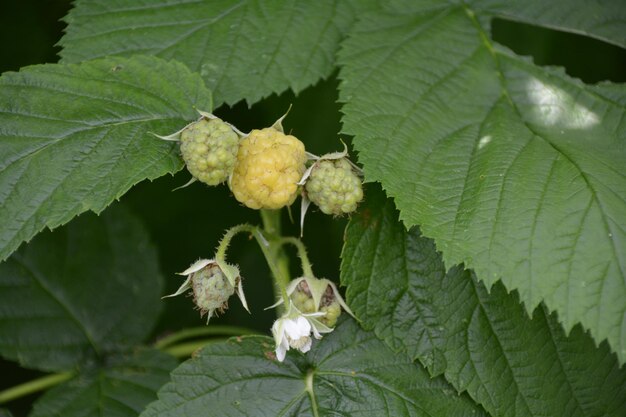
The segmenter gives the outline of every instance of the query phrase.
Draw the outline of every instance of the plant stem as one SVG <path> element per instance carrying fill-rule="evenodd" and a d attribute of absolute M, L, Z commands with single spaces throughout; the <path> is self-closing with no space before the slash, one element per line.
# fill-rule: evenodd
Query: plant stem
<path fill-rule="evenodd" d="M 290 280 L 289 265 L 289 259 L 282 246 L 281 239 L 281 210 L 260 210 L 264 230 L 264 234 L 269 244 L 268 252 L 266 258 L 272 270 L 276 295 L 281 294 L 284 302 L 282 305 L 277 307 L 278 311 L 282 314 L 288 305 L 288 298 L 286 290 Z"/>
<path fill-rule="evenodd" d="M 233 227 L 227 230 L 227 231 L 221 240 L 217 249 L 215 257 L 217 261 L 225 262 L 226 256 L 226 251 L 232 239 L 236 234 L 244 232 L 248 232 L 252 234 L 257 230 L 257 227 L 247 224 L 240 224 Z"/>
<path fill-rule="evenodd" d="M 161 339 L 154 344 L 154 348 L 163 350 L 183 340 L 204 336 L 224 335 L 229 336 L 233 336 L 257 334 L 254 330 L 245 327 L 222 325 L 212 325 L 208 326 L 191 328 L 181 330 L 165 337 Z"/>
<path fill-rule="evenodd" d="M 263 234 L 258 227 L 247 224 L 241 224 L 233 227 L 228 230 L 220 242 L 216 251 L 215 259 L 229 279 L 235 280 L 235 277 L 229 277 L 229 273 L 233 274 L 233 266 L 226 264 L 226 252 L 233 237 L 239 233 L 248 232 L 254 237 L 262 251 L 268 265 L 274 278 L 275 290 L 275 294 L 281 294 L 285 303 L 287 303 L 288 299 L 286 291 L 286 287 L 289 281 L 288 259 L 281 247 L 280 240 L 280 211 L 261 210 L 265 230 Z"/>
<path fill-rule="evenodd" d="M 0 392 L 0 404 L 2 404 L 33 393 L 44 390 L 68 380 L 76 374 L 72 371 L 68 371 L 44 376 L 16 386 L 12 387 Z"/>
<path fill-rule="evenodd" d="M 305 389 L 309 395 L 311 402 L 312 408 L 312 412 L 314 417 L 318 417 L 319 415 L 317 408 L 317 404 L 314 390 L 313 386 L 314 370 L 310 369 L 307 373 L 305 380 Z"/>
<path fill-rule="evenodd" d="M 176 345 L 171 346 L 163 350 L 163 352 L 167 353 L 177 358 L 184 358 L 189 356 L 199 349 L 209 344 L 214 343 L 223 342 L 229 338 L 212 338 L 210 339 L 206 339 L 190 342 L 183 343 Z"/>
<path fill-rule="evenodd" d="M 309 260 L 306 249 L 304 245 L 301 240 L 294 237 L 285 237 L 281 239 L 281 244 L 292 244 L 297 248 L 299 259 L 300 257 L 303 276 L 314 277 L 310 261 Z"/>

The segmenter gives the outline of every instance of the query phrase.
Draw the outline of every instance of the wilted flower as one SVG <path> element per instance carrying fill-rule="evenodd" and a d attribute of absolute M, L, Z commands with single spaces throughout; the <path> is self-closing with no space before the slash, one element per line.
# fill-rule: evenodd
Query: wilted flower
<path fill-rule="evenodd" d="M 321 312 L 306 314 L 301 312 L 290 302 L 288 312 L 273 323 L 272 330 L 273 335 L 276 345 L 276 356 L 279 361 L 283 361 L 287 351 L 291 348 L 297 349 L 304 353 L 309 351 L 312 345 L 311 332 L 317 340 L 322 337 L 322 333 L 327 333 L 333 330 L 316 319 L 316 318 L 326 314 Z"/>
<path fill-rule="evenodd" d="M 248 309 L 243 291 L 238 268 L 232 265 L 220 265 L 217 260 L 209 259 L 202 259 L 197 261 L 186 270 L 180 274 L 188 277 L 181 286 L 174 294 L 168 295 L 162 298 L 173 297 L 182 294 L 188 290 L 192 291 L 194 302 L 197 308 L 200 310 L 201 316 L 207 315 L 207 324 L 216 311 L 222 314 L 228 307 L 228 299 L 236 292 L 245 308 Z"/>

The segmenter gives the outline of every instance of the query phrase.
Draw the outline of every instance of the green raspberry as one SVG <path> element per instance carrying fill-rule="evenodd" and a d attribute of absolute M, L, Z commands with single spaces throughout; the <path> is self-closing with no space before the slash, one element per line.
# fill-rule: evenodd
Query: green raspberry
<path fill-rule="evenodd" d="M 221 314 L 228 306 L 227 300 L 235 293 L 235 288 L 228 280 L 220 268 L 217 264 L 211 264 L 192 274 L 191 279 L 191 285 L 193 292 L 194 302 L 201 313 L 201 316 L 208 313 L 210 317 L 216 309 Z"/>
<path fill-rule="evenodd" d="M 327 313 L 326 315 L 320 318 L 320 322 L 321 322 L 327 326 L 332 328 L 335 326 L 338 319 L 341 313 L 341 306 L 335 299 L 330 305 L 321 307 L 319 311 Z"/>
<path fill-rule="evenodd" d="M 203 118 L 187 127 L 180 135 L 180 149 L 188 170 L 194 178 L 209 185 L 217 185 L 227 180 L 231 174 L 235 165 L 239 142 L 239 137 L 228 124 L 219 119 L 209 119 Z"/>
<path fill-rule="evenodd" d="M 315 306 L 308 284 L 304 281 L 301 281 L 290 296 L 292 302 L 297 309 L 303 313 L 308 314 L 320 311 L 326 313 L 326 315 L 319 318 L 318 319 L 321 323 L 329 327 L 334 327 L 341 312 L 341 307 L 334 294 L 333 290 L 329 285 L 326 289 L 320 301 L 320 306 Z"/>
<path fill-rule="evenodd" d="M 305 187 L 309 200 L 317 205 L 325 214 L 340 215 L 350 213 L 356 210 L 357 204 L 363 199 L 362 181 L 345 158 L 333 160 L 326 159 L 318 161 L 313 168 L 307 181 Z"/>

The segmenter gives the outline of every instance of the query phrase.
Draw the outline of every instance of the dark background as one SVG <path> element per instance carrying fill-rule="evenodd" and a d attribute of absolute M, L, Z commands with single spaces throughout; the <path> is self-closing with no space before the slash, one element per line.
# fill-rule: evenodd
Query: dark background
<path fill-rule="evenodd" d="M 227 186 L 207 187 L 199 183 L 175 192 L 171 189 L 186 183 L 191 176 L 184 170 L 175 175 L 163 177 L 153 182 L 146 181 L 135 187 L 121 199 L 143 220 L 159 250 L 161 268 L 166 280 L 167 290 L 170 294 L 181 284 L 181 278 L 174 273 L 182 270 L 199 257 L 211 257 L 219 239 L 226 228 L 243 222 L 260 223 L 257 213 L 241 206 L 231 197 Z M 607 80 L 618 82 L 626 82 L 626 52 L 618 47 L 585 37 L 497 19 L 493 23 L 492 37 L 520 54 L 532 56 L 537 65 L 556 65 L 565 67 L 568 74 L 589 83 Z M 270 125 L 293 103 L 293 107 L 284 125 L 305 143 L 307 150 L 317 154 L 340 150 L 341 146 L 337 139 L 340 128 L 340 108 L 337 102 L 337 81 L 335 73 L 330 79 L 323 81 L 301 93 L 297 98 L 291 92 L 273 96 L 249 108 L 244 104 L 216 109 L 218 115 L 244 131 Z M 59 49 L 55 45 L 61 37 L 65 24 L 60 20 L 70 8 L 70 0 L 26 0 L 18 1 L 0 0 L 0 72 L 15 71 L 26 65 L 56 62 Z M 246 326 L 268 334 L 275 312 L 263 310 L 273 299 L 268 271 L 259 250 L 253 243 L 240 236 L 233 244 L 229 253 L 230 259 L 239 263 L 254 316 L 247 314 L 235 300 L 228 313 L 211 322 Z M 313 210 L 307 217 L 305 239 L 317 276 L 337 280 L 345 219 L 333 219 Z M 203 322 L 187 297 L 178 297 L 163 302 L 164 309 L 152 339 L 185 327 L 201 326 Z M 37 377 L 41 373 L 22 369 L 17 364 L 0 360 L 0 390 Z M 26 415 L 37 396 L 33 395 L 7 404 L 16 417 Z M 299 229 L 285 215 L 283 221 L 286 234 L 297 235 Z M 297 202 L 293 213 L 297 223 L 299 211 Z M 294 277 L 299 272 L 296 264 L 292 266 Z"/>

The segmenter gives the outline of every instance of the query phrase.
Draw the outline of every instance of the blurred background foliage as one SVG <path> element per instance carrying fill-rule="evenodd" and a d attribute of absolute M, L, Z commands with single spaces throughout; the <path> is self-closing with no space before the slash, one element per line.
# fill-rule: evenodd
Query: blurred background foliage
<path fill-rule="evenodd" d="M 184 170 L 173 176 L 167 176 L 152 182 L 146 181 L 135 187 L 116 204 L 125 204 L 143 220 L 159 250 L 160 266 L 166 279 L 167 293 L 174 292 L 183 280 L 174 273 L 181 271 L 198 258 L 213 256 L 213 251 L 226 228 L 243 222 L 260 223 L 258 213 L 240 206 L 225 186 L 210 188 L 198 183 L 177 191 L 172 190 L 188 181 L 190 175 Z M 531 55 L 536 64 L 564 66 L 568 74 L 590 84 L 606 80 L 626 82 L 626 53 L 617 47 L 579 35 L 565 33 L 520 23 L 497 19 L 493 22 L 492 37 L 522 55 Z M 292 109 L 284 124 L 286 129 L 300 138 L 311 153 L 320 154 L 342 149 L 337 135 L 341 129 L 340 106 L 337 102 L 337 78 L 333 76 L 304 91 L 296 98 L 292 92 L 272 96 L 249 108 L 244 103 L 216 109 L 214 113 L 245 131 L 270 125 L 292 105 Z M 55 46 L 61 36 L 65 24 L 60 20 L 72 6 L 70 0 L 32 0 L 10 1 L 0 1 L 0 72 L 15 71 L 26 65 L 56 62 L 59 48 Z M 274 310 L 262 310 L 273 302 L 272 288 L 268 269 L 255 243 L 241 235 L 234 242 L 229 253 L 229 260 L 240 264 L 253 316 L 246 312 L 234 298 L 227 313 L 211 322 L 246 326 L 266 334 L 274 318 Z M 304 241 L 308 248 L 317 276 L 337 280 L 345 219 L 333 219 L 312 209 L 306 220 Z M 153 333 L 152 340 L 185 327 L 199 326 L 204 323 L 189 298 L 179 297 L 163 301 L 164 307 L 159 323 Z M 0 360 L 0 390 L 39 376 L 38 372 L 22 369 L 17 364 Z M 293 223 L 285 212 L 283 224 L 285 234 L 298 235 L 299 202 L 293 206 Z M 35 395 L 10 403 L 8 408 L 17 416 L 27 415 Z M 293 276 L 300 274 L 295 252 L 291 251 Z"/>

